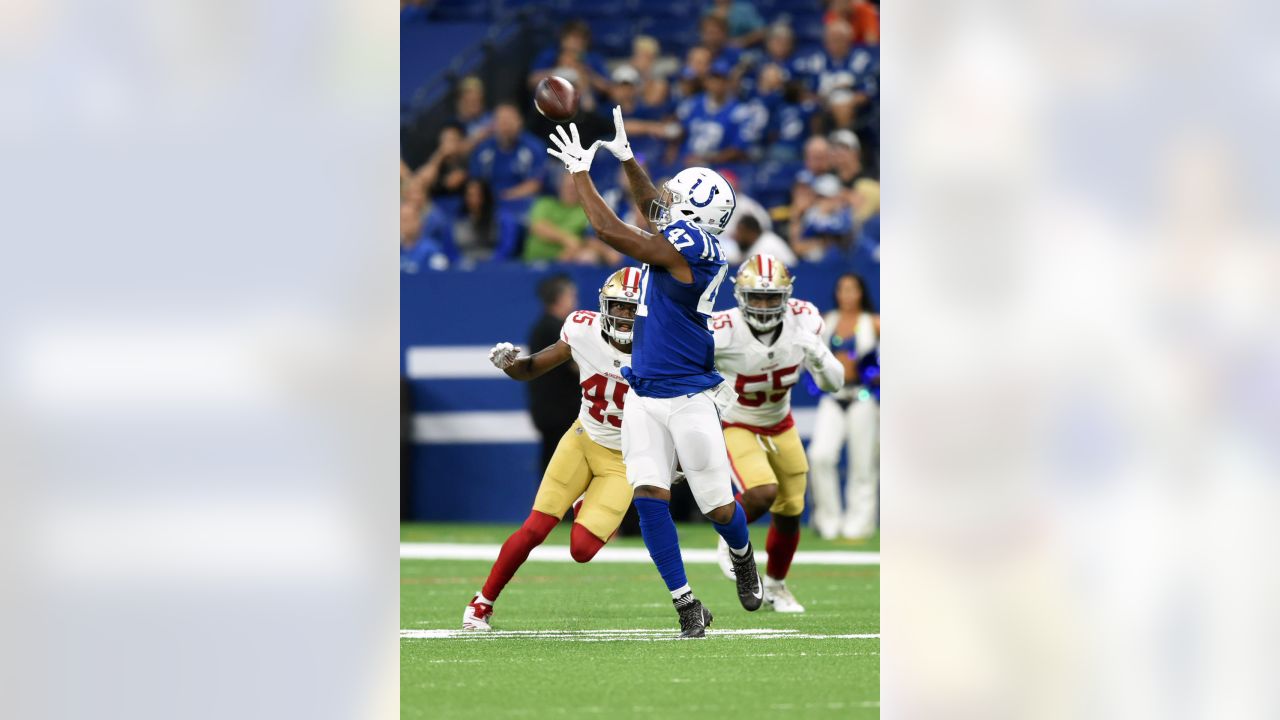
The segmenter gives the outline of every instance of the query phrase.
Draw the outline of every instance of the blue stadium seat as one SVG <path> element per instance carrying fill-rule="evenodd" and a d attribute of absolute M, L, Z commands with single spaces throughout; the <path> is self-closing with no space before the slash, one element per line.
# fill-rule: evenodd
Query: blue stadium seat
<path fill-rule="evenodd" d="M 439 0 L 432 8 L 431 15 L 433 19 L 445 21 L 477 21 L 492 20 L 495 15 L 494 1 L 488 0 Z"/>
<path fill-rule="evenodd" d="M 679 2 L 654 2 L 654 0 L 623 0 L 629 17 L 642 19 L 646 18 L 655 19 L 661 18 L 665 21 L 684 21 L 696 23 L 700 12 L 699 6 L 695 3 Z"/>
<path fill-rule="evenodd" d="M 697 24 L 692 22 L 673 21 L 669 18 L 647 17 L 636 24 L 636 32 L 653 36 L 660 42 L 663 53 L 674 55 L 683 59 L 686 50 L 690 47 L 697 44 L 699 40 L 699 34 Z"/>
<path fill-rule="evenodd" d="M 526 7 L 533 6 L 541 7 L 544 6 L 544 0 L 494 0 L 495 8 L 498 13 L 504 14 L 516 11 Z"/>
<path fill-rule="evenodd" d="M 550 4 L 552 13 L 567 18 L 580 18 L 584 19 L 599 18 L 624 18 L 627 10 L 625 0 L 552 0 Z"/>
<path fill-rule="evenodd" d="M 633 24 L 629 19 L 594 19 L 589 22 L 592 35 L 592 49 L 608 57 L 622 57 L 630 54 L 632 38 L 635 34 Z"/>

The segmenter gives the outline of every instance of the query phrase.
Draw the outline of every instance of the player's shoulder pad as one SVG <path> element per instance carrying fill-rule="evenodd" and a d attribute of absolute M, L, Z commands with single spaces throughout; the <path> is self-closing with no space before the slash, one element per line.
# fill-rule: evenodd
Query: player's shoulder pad
<path fill-rule="evenodd" d="M 788 300 L 789 314 L 801 329 L 816 334 L 821 334 L 825 325 L 823 318 L 817 307 L 810 302 L 796 298 Z"/>
<path fill-rule="evenodd" d="M 560 335 L 561 340 L 572 346 L 589 332 L 595 332 L 599 331 L 598 320 L 598 313 L 590 310 L 581 309 L 575 311 L 565 318 Z"/>

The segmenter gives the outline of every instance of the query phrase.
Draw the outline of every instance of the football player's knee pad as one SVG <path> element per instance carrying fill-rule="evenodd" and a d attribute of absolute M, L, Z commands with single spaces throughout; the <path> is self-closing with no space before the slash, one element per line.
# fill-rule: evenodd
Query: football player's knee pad
<path fill-rule="evenodd" d="M 575 523 L 572 528 L 570 542 L 571 555 L 576 562 L 581 563 L 589 562 L 604 545 L 605 541 L 598 538 L 582 525 Z"/>
<path fill-rule="evenodd" d="M 700 512 L 706 515 L 716 508 L 724 506 L 735 502 L 732 491 L 732 486 L 725 473 L 687 473 L 688 485 Z"/>

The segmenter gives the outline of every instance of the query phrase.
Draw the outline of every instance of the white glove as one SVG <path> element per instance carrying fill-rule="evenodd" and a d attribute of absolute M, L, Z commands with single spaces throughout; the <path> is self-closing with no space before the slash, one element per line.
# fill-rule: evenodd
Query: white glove
<path fill-rule="evenodd" d="M 549 136 L 550 141 L 557 149 L 548 148 L 548 154 L 559 159 L 564 162 L 567 172 L 572 173 L 589 171 L 595 152 L 602 142 L 598 141 L 585 150 L 581 145 L 576 123 L 569 123 L 570 133 L 566 133 L 562 125 L 556 125 L 556 133 Z"/>
<path fill-rule="evenodd" d="M 716 406 L 721 416 L 725 415 L 737 400 L 738 396 L 737 392 L 730 386 L 726 383 L 723 383 L 710 390 L 711 398 Z"/>
<path fill-rule="evenodd" d="M 521 349 L 508 342 L 503 342 L 496 345 L 490 350 L 489 357 L 490 362 L 496 367 L 503 370 L 510 367 L 516 361 Z"/>
<path fill-rule="evenodd" d="M 631 149 L 626 135 L 620 106 L 615 106 L 613 114 L 615 129 L 615 137 L 612 141 L 599 143 L 604 147 L 608 149 L 618 160 L 624 162 L 633 159 L 634 155 Z"/>
<path fill-rule="evenodd" d="M 805 358 L 805 363 L 818 386 L 826 392 L 836 392 L 843 386 L 844 374 L 844 367 L 832 354 L 825 341 L 819 335 L 801 332 L 799 342 Z"/>
<path fill-rule="evenodd" d="M 804 354 L 805 364 L 809 367 L 815 370 L 822 368 L 830 353 L 826 351 L 824 343 L 819 336 L 808 333 L 799 333 L 800 337 L 799 343 Z"/>

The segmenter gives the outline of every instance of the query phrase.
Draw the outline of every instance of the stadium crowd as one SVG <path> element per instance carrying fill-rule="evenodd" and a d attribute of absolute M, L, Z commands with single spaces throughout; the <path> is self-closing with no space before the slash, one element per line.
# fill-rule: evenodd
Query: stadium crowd
<path fill-rule="evenodd" d="M 879 91 L 878 4 L 864 0 L 795 0 L 782 12 L 769 0 L 769 19 L 747 0 L 713 0 L 696 16 L 697 39 L 686 48 L 671 40 L 665 48 L 657 25 L 652 34 L 630 35 L 630 45 L 606 54 L 593 49 L 591 26 L 578 18 L 564 23 L 556 43 L 533 58 L 527 79 L 529 90 L 548 74 L 563 76 L 577 87 L 581 103 L 577 120 L 585 139 L 612 137 L 611 108 L 621 105 L 633 151 L 657 184 L 687 166 L 714 167 L 736 188 L 738 208 L 720 240 L 732 264 L 763 251 L 787 262 L 849 260 L 857 252 L 879 260 Z M 546 154 L 547 142 L 527 127 L 550 127 L 527 103 L 500 102 L 488 107 L 482 79 L 471 75 L 458 83 L 452 116 L 429 159 L 414 169 L 401 162 L 401 269 L 406 273 L 469 267 L 488 262 L 569 263 L 616 267 L 624 258 L 595 238 L 561 165 Z M 625 220 L 636 221 L 617 161 L 601 152 L 590 172 L 599 190 Z"/>

